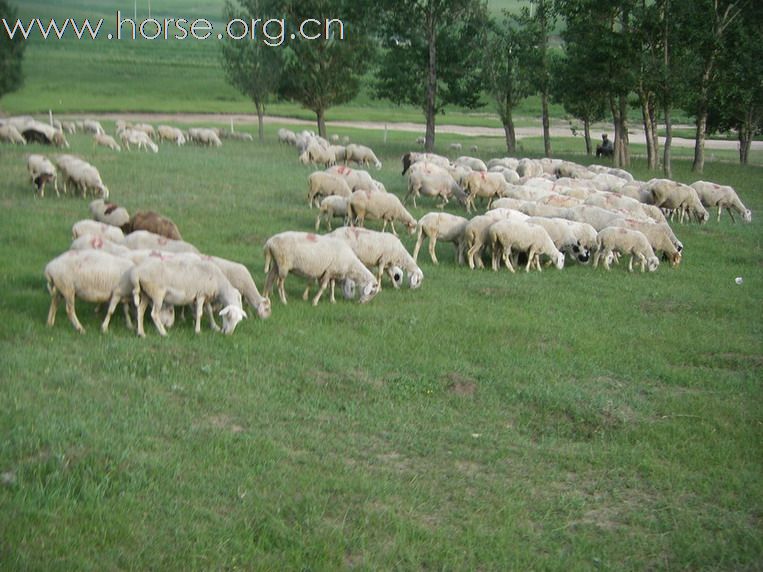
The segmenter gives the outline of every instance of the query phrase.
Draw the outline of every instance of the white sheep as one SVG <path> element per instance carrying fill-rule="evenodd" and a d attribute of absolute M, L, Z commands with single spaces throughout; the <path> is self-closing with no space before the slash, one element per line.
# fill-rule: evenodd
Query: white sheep
<path fill-rule="evenodd" d="M 319 198 L 334 195 L 346 198 L 349 198 L 352 192 L 346 178 L 340 175 L 322 171 L 317 171 L 312 173 L 308 177 L 308 192 L 307 197 L 310 208 L 319 204 Z"/>
<path fill-rule="evenodd" d="M 253 307 L 261 319 L 267 319 L 271 314 L 271 303 L 269 299 L 261 295 L 251 274 L 246 266 L 237 262 L 215 256 L 201 255 L 200 259 L 209 261 L 216 265 L 223 273 L 233 287 L 239 291 L 242 297 L 249 305 Z"/>
<path fill-rule="evenodd" d="M 137 145 L 138 150 L 143 149 L 146 151 L 150 150 L 158 154 L 158 145 L 152 141 L 150 137 L 144 132 L 129 128 L 120 132 L 120 139 L 128 150 L 131 150 L 130 145 Z"/>
<path fill-rule="evenodd" d="M 595 250 L 597 245 L 596 241 L 597 233 L 590 225 L 585 225 L 592 231 L 592 235 L 586 233 L 582 238 L 580 235 L 580 229 L 577 225 L 583 226 L 585 223 L 579 223 L 560 218 L 534 217 L 530 217 L 527 222 L 542 226 L 548 233 L 557 249 L 563 252 L 572 259 L 582 263 L 586 263 L 590 260 L 591 252 Z"/>
<path fill-rule="evenodd" d="M 87 133 L 96 134 L 105 134 L 105 131 L 100 122 L 96 120 L 89 119 L 85 119 L 82 123 L 82 130 Z"/>
<path fill-rule="evenodd" d="M 713 207 L 717 207 L 718 211 L 717 221 L 720 222 L 721 214 L 724 207 L 726 209 L 733 222 L 735 222 L 733 210 L 740 214 L 745 222 L 751 222 L 752 212 L 742 202 L 735 191 L 732 187 L 705 181 L 696 181 L 690 185 L 697 193 L 703 205 L 709 208 Z"/>
<path fill-rule="evenodd" d="M 517 173 L 523 178 L 527 178 L 538 177 L 544 173 L 543 165 L 538 161 L 527 158 L 523 158 L 518 163 L 516 167 Z"/>
<path fill-rule="evenodd" d="M 347 217 L 349 200 L 347 197 L 332 195 L 326 197 L 320 202 L 319 213 L 316 218 L 315 228 L 316 232 L 320 229 L 320 224 L 321 220 L 325 221 L 329 231 L 332 231 L 331 222 L 332 217 L 341 217 L 344 221 Z"/>
<path fill-rule="evenodd" d="M 541 272 L 540 256 L 544 255 L 549 257 L 554 265 L 560 270 L 564 267 L 565 255 L 556 248 L 547 231 L 542 226 L 525 221 L 508 219 L 495 222 L 489 228 L 489 239 L 493 249 L 492 262 L 492 267 L 496 272 L 500 267 L 501 258 L 509 271 L 515 272 L 511 259 L 514 250 L 527 253 L 527 264 L 524 271 L 528 272 L 533 265 Z"/>
<path fill-rule="evenodd" d="M 153 249 L 171 253 L 194 253 L 199 254 L 199 250 L 193 245 L 185 241 L 172 239 L 144 230 L 139 230 L 129 233 L 124 239 L 124 245 L 133 250 L 144 249 Z"/>
<path fill-rule="evenodd" d="M 709 214 L 702 204 L 696 190 L 690 186 L 668 179 L 652 179 L 646 183 L 645 187 L 652 195 L 651 203 L 660 208 L 671 211 L 680 213 L 679 222 L 683 223 L 686 216 L 694 217 L 699 223 L 705 223 L 709 218 Z"/>
<path fill-rule="evenodd" d="M 371 269 L 377 268 L 376 276 L 380 290 L 382 286 L 382 276 L 385 271 L 390 271 L 394 286 L 398 288 L 403 276 L 395 276 L 393 268 L 399 269 L 408 273 L 410 289 L 414 289 L 421 286 L 423 279 L 423 272 L 398 238 L 382 232 L 365 229 L 343 227 L 336 230 L 328 235 L 342 240 L 348 244 L 363 263 Z"/>
<path fill-rule="evenodd" d="M 146 133 L 152 140 L 156 138 L 156 132 L 153 126 L 149 124 L 143 123 L 132 125 L 132 129 Z"/>
<path fill-rule="evenodd" d="M 633 262 L 636 257 L 641 265 L 641 271 L 644 272 L 647 268 L 651 272 L 656 271 L 659 265 L 659 260 L 656 256 L 646 236 L 638 230 L 621 227 L 608 227 L 601 230 L 598 234 L 598 243 L 593 265 L 594 269 L 598 266 L 598 262 L 603 259 L 603 263 L 606 270 L 610 270 L 610 263 L 616 251 L 621 255 L 630 254 L 628 271 L 633 273 Z"/>
<path fill-rule="evenodd" d="M 135 252 L 123 245 L 112 241 L 99 234 L 83 234 L 74 239 L 70 245 L 69 250 L 102 250 L 110 254 L 126 257 L 136 263 L 136 259 L 130 255 Z"/>
<path fill-rule="evenodd" d="M 64 191 L 67 192 L 68 183 L 73 183 L 80 191 L 85 198 L 90 190 L 94 196 L 98 196 L 107 199 L 109 196 L 109 190 L 103 182 L 97 168 L 87 162 L 75 157 L 69 156 L 59 156 L 56 161 L 64 176 Z"/>
<path fill-rule="evenodd" d="M 18 145 L 26 145 L 26 140 L 19 130 L 13 125 L 8 124 L 6 125 L 0 125 L 0 141 L 6 142 Z"/>
<path fill-rule="evenodd" d="M 241 293 L 234 287 L 217 265 L 210 261 L 200 259 L 195 255 L 172 254 L 165 256 L 149 256 L 133 267 L 129 274 L 134 304 L 137 308 L 137 332 L 139 336 L 144 337 L 143 318 L 150 299 L 152 306 L 151 316 L 160 335 L 166 336 L 167 332 L 159 314 L 164 304 L 179 305 L 195 304 L 195 333 L 200 333 L 201 317 L 205 307 L 213 329 L 217 329 L 211 310 L 213 302 L 223 307 L 219 314 L 223 319 L 222 333 L 229 335 L 233 333 L 238 323 L 247 316 L 242 307 Z"/>
<path fill-rule="evenodd" d="M 210 146 L 221 147 L 222 143 L 216 131 L 210 128 L 192 128 L 188 130 L 188 139 L 193 142 L 201 145 Z"/>
<path fill-rule="evenodd" d="M 450 160 L 446 157 L 437 154 L 431 153 L 407 152 L 400 158 L 403 166 L 403 170 L 401 174 L 404 176 L 410 167 L 417 162 L 424 161 L 438 165 L 447 168 L 451 166 Z"/>
<path fill-rule="evenodd" d="M 475 203 L 476 198 L 487 198 L 487 208 L 490 208 L 493 200 L 502 196 L 506 189 L 508 184 L 501 173 L 478 171 L 474 171 L 467 176 L 465 187 L 467 194 L 467 199 L 466 203 L 467 211 L 476 210 Z"/>
<path fill-rule="evenodd" d="M 67 315 L 78 333 L 84 333 L 85 329 L 78 319 L 75 309 L 75 301 L 77 297 L 88 302 L 99 303 L 109 302 L 108 310 L 101 326 L 101 332 L 107 332 L 111 317 L 118 303 L 122 301 L 125 305 L 125 316 L 129 327 L 132 327 L 127 306 L 129 303 L 131 290 L 129 280 L 129 272 L 134 266 L 131 261 L 101 250 L 87 249 L 67 251 L 48 263 L 44 271 L 51 300 L 47 321 L 49 328 L 54 325 L 57 309 L 62 297 L 65 302 Z"/>
<path fill-rule="evenodd" d="M 473 217 L 467 224 L 464 230 L 464 240 L 468 262 L 470 269 L 485 267 L 482 260 L 482 250 L 484 245 L 488 243 L 489 237 L 488 231 L 490 226 L 497 221 L 507 219 L 505 220 L 524 221 L 529 217 L 521 212 L 505 208 L 497 208 L 486 212 L 485 214 Z"/>
<path fill-rule="evenodd" d="M 450 151 L 460 152 L 462 149 L 462 144 L 457 142 L 456 142 L 449 144 L 448 149 Z"/>
<path fill-rule="evenodd" d="M 501 158 L 494 158 L 490 159 L 487 163 L 488 170 L 495 167 L 502 167 L 510 169 L 515 171 L 519 164 L 519 160 L 515 158 L 505 157 Z"/>
<path fill-rule="evenodd" d="M 354 162 L 360 165 L 367 166 L 374 165 L 377 170 L 382 169 L 382 164 L 381 162 L 374 153 L 372 149 L 366 146 L 357 144 L 350 144 L 345 147 L 345 162 Z"/>
<path fill-rule="evenodd" d="M 296 133 L 288 129 L 284 128 L 278 128 L 277 135 L 279 143 L 287 144 L 292 145 L 296 145 L 297 139 Z"/>
<path fill-rule="evenodd" d="M 334 145 L 332 144 L 329 148 L 330 152 L 333 153 L 336 162 L 345 162 L 347 157 L 346 147 L 341 145 Z"/>
<path fill-rule="evenodd" d="M 501 174 L 505 178 L 506 182 L 511 184 L 516 185 L 520 184 L 521 179 L 518 173 L 513 169 L 500 165 L 495 165 L 489 168 L 489 172 L 496 172 Z"/>
<path fill-rule="evenodd" d="M 125 245 L 125 237 L 121 229 L 118 227 L 88 219 L 83 219 L 73 224 L 72 229 L 72 240 L 85 235 L 96 235 L 115 243 Z"/>
<path fill-rule="evenodd" d="M 299 156 L 299 162 L 304 165 L 319 164 L 325 167 L 329 167 L 336 164 L 336 157 L 330 146 L 325 147 L 317 143 L 315 139 L 311 139 L 306 148 Z"/>
<path fill-rule="evenodd" d="M 408 191 L 402 202 L 406 203 L 409 197 L 412 197 L 414 207 L 416 207 L 416 198 L 421 195 L 435 197 L 439 196 L 443 201 L 437 206 L 441 208 L 448 203 L 450 197 L 455 195 L 461 204 L 467 203 L 468 199 L 462 188 L 447 169 L 436 164 L 425 161 L 417 161 L 408 170 Z"/>
<path fill-rule="evenodd" d="M 336 238 L 295 231 L 286 231 L 270 237 L 264 247 L 266 280 L 265 291 L 267 297 L 276 284 L 281 302 L 286 305 L 285 280 L 289 273 L 293 272 L 306 278 L 318 281 L 320 287 L 312 302 L 313 306 L 317 305 L 325 289 L 331 284 L 331 301 L 334 302 L 334 280 L 352 280 L 361 290 L 359 301 L 363 303 L 370 301 L 379 291 L 379 286 L 373 275 L 346 243 Z"/>
<path fill-rule="evenodd" d="M 566 209 L 561 216 L 570 220 L 587 223 L 594 227 L 598 231 L 608 226 L 614 226 L 617 221 L 627 218 L 626 213 L 614 211 L 595 206 L 587 205 L 581 205 Z"/>
<path fill-rule="evenodd" d="M 634 219 L 626 218 L 614 221 L 612 226 L 628 228 L 640 231 L 646 236 L 655 253 L 662 253 L 670 262 L 672 266 L 677 266 L 681 261 L 683 253 L 683 244 L 678 240 L 670 227 L 667 223 L 658 223 L 650 221 L 645 221 Z"/>
<path fill-rule="evenodd" d="M 93 219 L 97 221 L 115 226 L 121 228 L 125 227 L 130 221 L 130 215 L 126 209 L 113 203 L 108 203 L 101 199 L 94 199 L 89 205 L 89 210 Z"/>
<path fill-rule="evenodd" d="M 453 164 L 457 166 L 464 166 L 469 168 L 474 171 L 488 171 L 486 164 L 480 159 L 474 157 L 466 156 L 461 156 L 454 160 Z"/>
<path fill-rule="evenodd" d="M 447 242 L 453 243 L 456 250 L 456 257 L 458 264 L 463 264 L 465 247 L 464 231 L 469 221 L 463 217 L 443 212 L 429 212 L 419 219 L 417 225 L 417 241 L 413 253 L 414 262 L 416 261 L 425 236 L 429 238 L 428 251 L 434 264 L 439 264 L 435 252 L 435 247 L 438 239 Z"/>
<path fill-rule="evenodd" d="M 169 141 L 175 143 L 179 146 L 183 145 L 187 142 L 185 136 L 180 128 L 166 125 L 159 125 L 156 133 L 159 140 L 164 141 Z"/>
<path fill-rule="evenodd" d="M 94 144 L 97 145 L 109 148 L 109 149 L 117 151 L 121 151 L 121 147 L 114 138 L 104 133 L 100 133 L 93 136 Z"/>
<path fill-rule="evenodd" d="M 359 190 L 352 193 L 349 200 L 348 217 L 350 224 L 357 224 L 362 227 L 366 218 L 383 221 L 383 232 L 389 222 L 393 234 L 397 236 L 394 224 L 395 220 L 401 222 L 408 228 L 410 234 L 415 232 L 416 220 L 405 208 L 396 195 L 384 192 Z"/>
<path fill-rule="evenodd" d="M 27 168 L 32 182 L 35 186 L 36 192 L 41 198 L 44 197 L 44 190 L 46 183 L 52 181 L 54 185 L 54 189 L 57 196 L 60 196 L 57 183 L 57 172 L 55 167 L 52 162 L 43 155 L 36 154 L 32 154 L 27 157 Z"/>
<path fill-rule="evenodd" d="M 352 191 L 361 190 L 386 190 L 380 182 L 374 180 L 367 171 L 358 169 L 353 169 L 344 165 L 334 165 L 323 172 L 331 174 L 338 175 L 344 178 Z"/>

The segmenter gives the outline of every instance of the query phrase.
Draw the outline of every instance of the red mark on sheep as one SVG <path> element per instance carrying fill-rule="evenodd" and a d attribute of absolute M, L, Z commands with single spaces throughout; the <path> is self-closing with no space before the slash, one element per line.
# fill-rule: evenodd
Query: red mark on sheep
<path fill-rule="evenodd" d="M 102 238 L 98 236 L 94 236 L 91 241 L 91 247 L 94 249 L 102 249 L 104 244 L 103 240 Z"/>
<path fill-rule="evenodd" d="M 111 214 L 114 210 L 118 208 L 118 205 L 117 205 L 113 203 L 108 203 L 104 212 L 105 215 Z"/>
<path fill-rule="evenodd" d="M 168 243 L 168 239 L 166 238 L 162 237 L 157 240 L 157 241 L 159 245 L 165 245 Z"/>
<path fill-rule="evenodd" d="M 317 235 L 310 233 L 308 235 L 307 233 L 306 239 L 311 242 L 317 242 L 318 240 L 318 239 Z"/>

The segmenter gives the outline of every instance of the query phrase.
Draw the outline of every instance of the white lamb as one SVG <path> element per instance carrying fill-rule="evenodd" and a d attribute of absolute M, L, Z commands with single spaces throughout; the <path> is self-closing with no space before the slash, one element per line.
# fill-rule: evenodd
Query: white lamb
<path fill-rule="evenodd" d="M 299 155 L 299 162 L 304 165 L 308 165 L 312 164 L 317 165 L 322 165 L 325 167 L 329 167 L 336 164 L 336 156 L 330 147 L 324 147 L 316 143 L 315 140 L 311 140 L 308 144 L 306 149 Z"/>
<path fill-rule="evenodd" d="M 208 146 L 221 147 L 222 143 L 216 131 L 210 128 L 192 128 L 188 130 L 188 137 L 190 141 L 202 145 Z"/>
<path fill-rule="evenodd" d="M 382 169 L 382 164 L 381 162 L 374 153 L 372 149 L 364 145 L 354 144 L 350 144 L 345 147 L 345 162 L 354 162 L 360 165 L 367 166 L 374 165 L 377 170 Z"/>
<path fill-rule="evenodd" d="M 109 302 L 107 313 L 101 327 L 102 332 L 107 332 L 111 317 L 117 305 L 121 300 L 125 305 L 125 317 L 129 327 L 132 327 L 128 309 L 131 291 L 128 274 L 134 265 L 128 260 L 101 250 L 86 249 L 67 251 L 47 264 L 44 271 L 51 300 L 47 321 L 49 327 L 53 326 L 61 297 L 65 300 L 67 314 L 72 324 L 79 333 L 84 333 L 85 329 L 78 319 L 75 309 L 75 301 L 77 297 L 88 302 L 99 303 Z"/>
<path fill-rule="evenodd" d="M 310 174 L 308 178 L 308 203 L 311 207 L 319 205 L 319 198 L 334 195 L 346 198 L 350 197 L 352 191 L 345 178 L 339 175 L 321 171 L 317 171 Z"/>
<path fill-rule="evenodd" d="M 94 145 L 102 146 L 118 152 L 121 151 L 121 147 L 114 138 L 104 133 L 102 134 L 95 134 L 93 137 Z"/>
<path fill-rule="evenodd" d="M 346 243 L 335 238 L 296 231 L 286 231 L 270 237 L 264 246 L 266 280 L 265 291 L 267 297 L 276 284 L 281 302 L 286 305 L 285 280 L 289 273 L 293 272 L 310 280 L 319 281 L 320 288 L 312 301 L 313 306 L 317 305 L 325 289 L 331 284 L 331 301 L 335 303 L 333 283 L 337 280 L 351 280 L 362 290 L 359 299 L 360 303 L 368 302 L 379 292 L 379 286 L 373 275 Z"/>
<path fill-rule="evenodd" d="M 123 143 L 129 151 L 131 149 L 130 144 L 137 146 L 138 150 L 143 149 L 147 151 L 151 149 L 154 153 L 158 153 L 158 147 L 145 132 L 127 128 L 121 132 L 120 137 Z"/>
<path fill-rule="evenodd" d="M 656 256 L 646 236 L 641 231 L 620 227 L 608 227 L 601 230 L 598 235 L 598 245 L 593 267 L 597 268 L 599 260 L 603 259 L 603 263 L 606 270 L 610 270 L 610 264 L 614 257 L 614 252 L 621 255 L 630 254 L 628 271 L 633 273 L 633 261 L 636 257 L 641 265 L 641 271 L 644 272 L 647 268 L 651 272 L 656 271 L 659 265 L 659 260 Z"/>
<path fill-rule="evenodd" d="M 541 272 L 540 256 L 544 255 L 549 257 L 556 268 L 561 270 L 564 266 L 565 255 L 556 248 L 547 231 L 542 226 L 519 220 L 502 220 L 492 224 L 489 228 L 489 239 L 493 249 L 492 262 L 492 267 L 496 272 L 500 267 L 501 258 L 509 271 L 515 272 L 511 260 L 513 251 L 527 252 L 527 264 L 525 268 L 527 273 L 533 265 Z"/>
<path fill-rule="evenodd" d="M 179 146 L 186 144 L 186 137 L 180 129 L 172 126 L 164 125 L 159 125 L 157 129 L 157 136 L 160 141 L 169 141 L 175 143 Z"/>
<path fill-rule="evenodd" d="M 96 120 L 89 119 L 85 119 L 82 123 L 82 130 L 87 133 L 96 134 L 105 134 L 105 131 L 100 122 Z"/>
<path fill-rule="evenodd" d="M 494 158 L 490 159 L 487 163 L 488 170 L 489 170 L 495 167 L 502 167 L 510 169 L 515 171 L 519 164 L 519 160 L 515 158 L 504 157 L 502 158 Z"/>
<path fill-rule="evenodd" d="M 241 294 L 229 281 L 219 267 L 212 262 L 200 259 L 194 255 L 175 254 L 164 257 L 148 257 L 132 269 L 129 274 L 134 304 L 138 308 L 137 317 L 137 332 L 140 337 L 145 336 L 143 320 L 149 299 L 152 305 L 151 317 L 160 335 L 166 336 L 166 329 L 161 320 L 160 312 L 164 304 L 179 305 L 195 304 L 195 333 L 200 333 L 200 325 L 202 313 L 206 307 L 212 327 L 216 328 L 211 309 L 213 303 L 222 306 L 219 314 L 223 319 L 222 333 L 229 335 L 233 333 L 238 323 L 247 316 L 242 307 Z"/>
<path fill-rule="evenodd" d="M 185 241 L 170 239 L 163 236 L 147 231 L 140 230 L 129 233 L 124 239 L 124 245 L 133 250 L 146 249 L 151 249 L 173 253 L 185 253 L 187 252 L 199 254 L 199 250 L 193 245 Z"/>
<path fill-rule="evenodd" d="M 397 236 L 394 224 L 395 220 L 401 222 L 408 228 L 410 235 L 415 232 L 416 220 L 405 208 L 396 195 L 384 192 L 359 190 L 352 193 L 349 200 L 348 217 L 350 224 L 357 224 L 362 227 L 366 218 L 383 221 L 383 232 L 389 222 L 393 234 Z"/>
<path fill-rule="evenodd" d="M 277 134 L 278 139 L 279 143 L 282 143 L 292 145 L 296 145 L 297 138 L 296 133 L 288 129 L 284 128 L 279 128 Z"/>
<path fill-rule="evenodd" d="M 414 289 L 421 286 L 423 279 L 423 272 L 398 238 L 382 232 L 365 229 L 343 227 L 336 230 L 328 235 L 342 240 L 348 244 L 363 263 L 371 269 L 376 268 L 376 277 L 381 291 L 383 272 L 389 271 L 396 289 L 402 280 L 402 276 L 396 276 L 391 269 L 396 268 L 408 273 L 410 289 Z"/>
<path fill-rule="evenodd" d="M 414 207 L 416 207 L 416 198 L 421 195 L 435 197 L 439 196 L 442 200 L 438 207 L 443 208 L 452 196 L 456 196 L 461 204 L 467 203 L 468 199 L 462 188 L 447 169 L 436 164 L 423 161 L 419 161 L 410 166 L 408 173 L 408 191 L 402 202 L 406 203 L 409 197 L 412 197 Z"/>
<path fill-rule="evenodd" d="M 42 198 L 44 197 L 44 190 L 46 183 L 52 181 L 54 185 L 54 189 L 57 196 L 60 196 L 57 183 L 57 172 L 55 167 L 52 162 L 43 155 L 35 154 L 30 154 L 27 159 L 27 168 L 32 182 L 35 186 L 37 194 Z"/>
<path fill-rule="evenodd" d="M 13 125 L 0 125 L 0 141 L 6 142 L 18 145 L 26 145 L 26 140 L 18 129 Z"/>
<path fill-rule="evenodd" d="M 425 236 L 429 238 L 428 251 L 434 264 L 438 264 L 435 252 L 435 247 L 438 239 L 455 244 L 456 258 L 459 265 L 464 263 L 465 240 L 464 232 L 469 220 L 463 217 L 443 212 L 430 212 L 420 218 L 417 224 L 417 241 L 413 253 L 414 262 L 416 261 Z"/>
<path fill-rule="evenodd" d="M 612 226 L 628 228 L 640 231 L 646 236 L 655 253 L 662 253 L 670 262 L 672 266 L 677 266 L 681 262 L 683 250 L 683 246 L 667 223 L 658 223 L 626 218 L 615 221 Z"/>
<path fill-rule="evenodd" d="M 503 176 L 499 173 L 479 171 L 475 171 L 471 173 L 467 176 L 465 187 L 468 197 L 466 203 L 467 211 L 476 210 L 475 203 L 476 198 L 483 198 L 487 199 L 487 203 L 486 208 L 490 208 L 494 199 L 502 196 L 507 187 L 507 183 Z"/>
<path fill-rule="evenodd" d="M 340 217 L 344 220 L 347 219 L 349 199 L 346 197 L 332 195 L 326 197 L 320 202 L 319 213 L 316 218 L 315 228 L 316 232 L 320 229 L 321 220 L 324 220 L 329 231 L 332 231 L 331 220 L 334 217 Z"/>
<path fill-rule="evenodd" d="M 75 223 L 72 227 L 72 240 L 84 235 L 96 235 L 115 243 L 125 245 L 125 237 L 121 229 L 118 227 L 88 219 L 84 219 Z"/>
<path fill-rule="evenodd" d="M 696 190 L 690 186 L 668 179 L 652 179 L 646 183 L 645 187 L 652 195 L 652 204 L 663 209 L 680 213 L 679 222 L 683 223 L 686 216 L 693 217 L 701 224 L 707 222 L 709 214 L 702 204 Z"/>
<path fill-rule="evenodd" d="M 130 222 L 130 215 L 126 209 L 113 203 L 108 203 L 101 199 L 94 199 L 89 205 L 89 210 L 93 219 L 100 222 L 122 228 Z"/>
<path fill-rule="evenodd" d="M 704 181 L 696 181 L 690 185 L 697 193 L 703 205 L 709 208 L 713 207 L 717 207 L 718 211 L 717 221 L 720 222 L 721 214 L 724 207 L 726 209 L 733 222 L 735 222 L 733 210 L 740 214 L 745 222 L 751 222 L 752 212 L 742 202 L 739 198 L 736 192 L 732 187 Z"/>
<path fill-rule="evenodd" d="M 503 208 L 497 208 L 489 211 L 482 215 L 475 216 L 469 221 L 464 230 L 464 239 L 468 263 L 471 269 L 484 267 L 482 259 L 482 250 L 485 244 L 489 244 L 489 228 L 495 221 L 504 220 L 523 221 L 529 218 L 525 214 L 511 209 Z"/>

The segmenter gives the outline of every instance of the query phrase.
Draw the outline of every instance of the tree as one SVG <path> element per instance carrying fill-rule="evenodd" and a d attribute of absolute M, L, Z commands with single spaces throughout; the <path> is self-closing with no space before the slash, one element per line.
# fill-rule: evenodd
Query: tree
<path fill-rule="evenodd" d="M 316 114 L 319 135 L 326 137 L 325 113 L 329 108 L 351 101 L 359 92 L 363 76 L 368 68 L 374 53 L 374 45 L 369 30 L 374 17 L 365 2 L 346 0 L 286 0 L 283 4 L 283 13 L 289 25 L 286 33 L 287 37 L 296 36 L 283 50 L 284 67 L 278 93 L 285 98 L 299 103 Z M 335 20 L 328 28 L 330 32 L 325 38 L 310 40 L 299 36 L 305 30 L 299 30 L 300 24 L 317 21 L 323 24 Z M 317 33 L 315 28 L 309 28 L 309 34 Z"/>
<path fill-rule="evenodd" d="M 22 71 L 22 61 L 25 45 L 21 35 L 17 34 L 14 39 L 10 39 L 7 34 L 0 34 L 0 98 L 7 94 L 20 88 L 23 80 Z M 17 13 L 15 9 L 8 4 L 6 0 L 0 0 L 0 19 L 4 19 L 8 22 L 15 22 L 17 18 Z"/>
<path fill-rule="evenodd" d="M 268 44 L 266 35 L 253 40 L 248 36 L 243 24 L 231 27 L 234 37 L 241 37 L 240 40 L 229 39 L 222 43 L 222 61 L 228 82 L 253 101 L 258 118 L 258 132 L 260 141 L 264 140 L 264 119 L 265 107 L 271 95 L 277 92 L 281 76 L 280 71 L 283 64 L 280 47 Z M 224 8 L 224 18 L 230 22 L 237 18 L 249 23 L 258 18 L 264 18 L 269 12 L 275 15 L 277 7 L 274 2 L 266 0 L 238 0 L 235 4 L 230 0 L 226 0 Z"/>
<path fill-rule="evenodd" d="M 763 45 L 760 40 L 763 29 L 763 7 L 758 3 L 751 3 L 743 6 L 742 13 L 728 31 L 720 58 L 718 80 L 709 104 L 708 123 L 708 131 L 736 131 L 738 136 L 740 163 L 747 164 L 752 140 L 755 135 L 763 132 Z"/>
<path fill-rule="evenodd" d="M 501 24 L 495 20 L 490 20 L 484 58 L 484 82 L 486 89 L 493 99 L 504 130 L 508 154 L 516 153 L 516 136 L 513 118 L 513 110 L 519 102 L 528 96 L 530 92 L 529 76 L 525 67 L 520 64 L 520 52 L 522 48 L 521 33 L 517 25 L 516 18 L 505 11 Z"/>
<path fill-rule="evenodd" d="M 581 52 L 581 46 L 577 44 L 565 45 L 565 56 L 552 62 L 551 77 L 551 93 L 552 101 L 562 104 L 566 112 L 583 122 L 584 130 L 584 137 L 587 155 L 592 155 L 593 147 L 591 140 L 590 127 L 593 122 L 603 120 L 605 116 L 606 106 L 606 99 L 601 87 L 601 80 L 592 74 L 586 65 L 585 56 Z"/>
<path fill-rule="evenodd" d="M 376 96 L 386 98 L 395 103 L 407 103 L 422 107 L 426 120 L 425 150 L 433 151 L 435 139 L 435 117 L 448 103 L 472 109 L 481 106 L 481 53 L 484 43 L 487 14 L 485 0 L 382 0 L 382 45 L 384 49 L 377 75 Z"/>

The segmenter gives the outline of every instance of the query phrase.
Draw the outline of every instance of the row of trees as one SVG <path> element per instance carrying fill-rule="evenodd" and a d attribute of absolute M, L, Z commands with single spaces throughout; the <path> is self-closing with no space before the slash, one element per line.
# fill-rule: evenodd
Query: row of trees
<path fill-rule="evenodd" d="M 752 138 L 763 127 L 763 2 L 744 0 L 528 0 L 520 12 L 490 18 L 484 0 L 227 0 L 225 18 L 251 19 L 272 15 L 297 23 L 305 18 L 341 18 L 345 24 L 345 38 L 320 41 L 294 41 L 277 50 L 258 42 L 225 42 L 222 58 L 229 80 L 252 99 L 261 118 L 270 97 L 290 99 L 315 112 L 320 134 L 325 134 L 325 113 L 330 107 L 348 102 L 357 95 L 364 77 L 372 76 L 374 96 L 421 107 L 426 119 L 426 150 L 434 147 L 436 118 L 448 104 L 472 109 L 492 100 L 505 131 L 508 153 L 516 152 L 513 112 L 521 101 L 534 93 L 540 95 L 545 154 L 552 155 L 548 103 L 562 103 L 566 112 L 583 122 L 587 153 L 592 153 L 590 123 L 611 118 L 614 128 L 615 165 L 629 165 L 628 117 L 634 106 L 640 109 L 646 139 L 649 168 L 663 167 L 669 176 L 673 110 L 679 109 L 696 119 L 695 171 L 703 171 L 705 136 L 717 130 L 735 130 L 739 136 L 741 162 L 746 164 Z M 662 123 L 667 135 L 660 158 L 658 128 Z"/>

